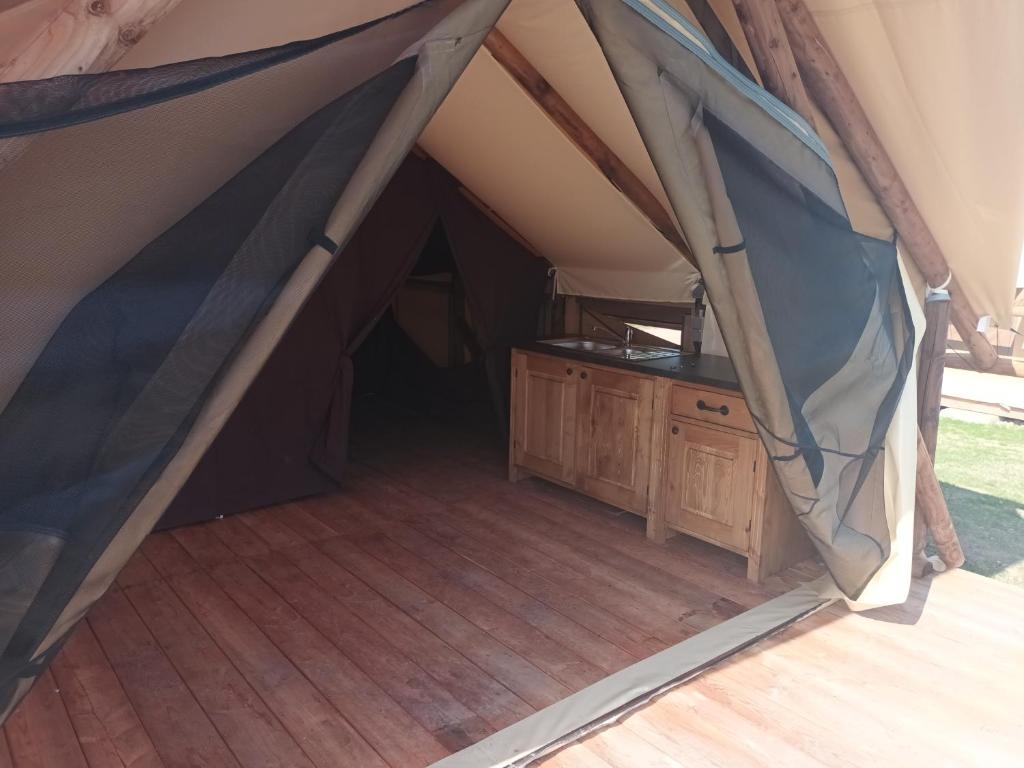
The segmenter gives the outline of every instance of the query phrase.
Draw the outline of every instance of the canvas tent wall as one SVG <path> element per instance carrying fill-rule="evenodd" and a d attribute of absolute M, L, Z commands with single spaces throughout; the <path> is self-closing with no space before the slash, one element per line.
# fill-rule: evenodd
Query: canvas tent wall
<path fill-rule="evenodd" d="M 185 2 L 124 58 L 121 72 L 4 86 L 0 94 L 5 137 L 41 132 L 0 174 L 2 240 L 0 343 L 0 521 L 6 528 L 3 575 L 8 581 L 0 680 L 8 709 L 175 496 L 319 280 L 416 140 L 561 270 L 562 290 L 647 300 L 685 298 L 695 276 L 686 259 L 566 138 L 485 51 L 473 54 L 505 4 L 483 0 L 377 3 L 247 3 Z M 864 190 L 853 172 L 782 106 L 744 81 L 677 9 L 660 0 L 584 2 L 594 33 L 571 3 L 515 0 L 501 27 L 674 215 L 706 272 L 741 379 L 796 506 L 804 512 L 837 578 L 851 595 L 891 567 L 892 581 L 872 599 L 898 600 L 908 578 L 899 542 L 912 501 L 913 452 L 904 441 L 914 387 L 904 387 L 913 301 L 904 301 L 893 248 L 859 234 L 861 215 L 843 200 Z M 742 172 L 801 224 L 792 255 L 737 194 Z M 813 275 L 816 290 L 783 310 L 767 296 L 772 272 L 757 270 L 778 256 L 794 276 Z M 857 265 L 842 281 L 816 270 L 808 249 L 818 232 Z M 811 366 L 802 332 L 812 326 L 819 344 L 836 344 L 825 365 Z M 66 426 L 86 414 L 94 420 L 81 443 L 64 442 Z M 649 109 L 651 93 L 671 99 L 673 125 Z M 327 38 L 318 36 L 406 8 L 404 13 Z M 260 251 L 274 254 L 259 272 L 237 271 Z M 187 343 L 202 354 L 182 360 L 175 351 Z M 421 130 L 456 80 L 457 86 L 422 134 Z M 136 418 L 145 406 L 160 414 L 155 422 Z M 194 254 L 217 251 L 220 267 Z M 823 314 L 860 322 L 823 324 Z M 727 22 L 729 3 L 710 3 Z M 665 141 L 667 127 L 679 133 L 677 147 Z M 667 82 L 649 80 L 655 61 Z M 195 249 L 191 263 L 168 258 Z"/>
<path fill-rule="evenodd" d="M 44 131 L 4 172 L 3 284 L 9 292 L 5 301 L 0 466 L 4 599 L 0 677 L 5 715 L 167 507 L 338 250 L 354 230 L 504 6 L 491 0 L 442 0 L 308 43 L 162 69 L 79 77 L 4 86 L 4 137 Z M 54 228 L 47 217 L 57 212 L 62 227 Z"/>

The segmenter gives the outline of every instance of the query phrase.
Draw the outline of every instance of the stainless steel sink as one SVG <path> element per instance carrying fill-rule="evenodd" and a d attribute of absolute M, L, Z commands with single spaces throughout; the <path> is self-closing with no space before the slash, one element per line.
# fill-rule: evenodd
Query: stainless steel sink
<path fill-rule="evenodd" d="M 566 349 L 591 352 L 605 356 L 628 360 L 652 360 L 679 355 L 678 350 L 666 348 L 637 345 L 626 347 L 621 344 L 612 343 L 585 338 L 569 338 L 565 339 L 542 340 L 542 343 Z"/>
<path fill-rule="evenodd" d="M 574 339 L 544 340 L 542 343 L 567 349 L 594 352 L 604 352 L 615 348 L 615 344 L 582 338 L 576 338 Z"/>
<path fill-rule="evenodd" d="M 597 350 L 598 354 L 629 360 L 640 361 L 647 360 L 651 360 L 675 356 L 679 354 L 678 350 L 657 347 L 637 346 L 635 345 L 628 348 L 620 346 L 605 350 Z"/>

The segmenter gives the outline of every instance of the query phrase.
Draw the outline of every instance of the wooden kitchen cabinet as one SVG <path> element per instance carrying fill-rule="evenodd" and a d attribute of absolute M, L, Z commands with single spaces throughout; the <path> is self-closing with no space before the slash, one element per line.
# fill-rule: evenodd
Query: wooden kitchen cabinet
<path fill-rule="evenodd" d="M 514 353 L 511 407 L 511 421 L 510 479 L 516 480 L 521 469 L 565 483 L 574 483 L 576 471 L 577 420 L 579 377 L 580 366 L 561 358 Z"/>
<path fill-rule="evenodd" d="M 577 432 L 577 487 L 589 495 L 626 510 L 646 516 L 653 418 L 654 378 L 585 365 L 580 372 L 579 410 Z"/>
<path fill-rule="evenodd" d="M 769 465 L 769 458 L 744 400 L 739 395 L 716 388 L 658 379 L 656 399 L 665 405 L 654 417 L 663 419 L 663 428 L 655 430 L 652 469 L 652 488 L 647 525 L 648 538 L 661 544 L 674 533 L 685 533 L 746 556 L 748 578 L 756 582 L 814 555 L 814 550 Z"/>
<path fill-rule="evenodd" d="M 664 478 L 663 516 L 665 525 L 677 531 L 684 531 L 742 554 L 748 553 L 753 510 L 756 464 L 760 443 L 754 436 L 723 429 L 684 418 L 670 417 L 666 440 L 667 444 Z"/>
<path fill-rule="evenodd" d="M 543 477 L 625 510 L 647 517 L 647 537 L 660 544 L 676 533 L 689 534 L 747 557 L 749 579 L 759 581 L 813 555 L 813 549 L 780 488 L 743 397 L 731 391 L 538 353 L 513 350 L 509 476 L 514 482 L 526 473 Z"/>

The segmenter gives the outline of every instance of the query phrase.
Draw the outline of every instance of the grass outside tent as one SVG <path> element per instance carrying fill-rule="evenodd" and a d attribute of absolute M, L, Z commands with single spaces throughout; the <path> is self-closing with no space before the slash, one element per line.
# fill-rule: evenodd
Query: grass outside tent
<path fill-rule="evenodd" d="M 961 420 L 944 414 L 939 429 L 936 469 L 967 558 L 966 569 L 1024 588 L 1024 426 L 1011 423 L 977 423 Z"/>

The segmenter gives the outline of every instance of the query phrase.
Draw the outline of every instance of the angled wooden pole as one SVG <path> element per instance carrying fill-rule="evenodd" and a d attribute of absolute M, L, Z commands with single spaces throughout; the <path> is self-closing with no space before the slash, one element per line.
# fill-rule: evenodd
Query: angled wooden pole
<path fill-rule="evenodd" d="M 651 222 L 654 227 L 694 265 L 694 260 L 670 215 L 646 186 L 582 119 L 550 84 L 498 29 L 493 29 L 486 38 L 484 45 L 494 58 L 533 99 L 549 117 L 578 148 L 625 197 Z"/>
<path fill-rule="evenodd" d="M 733 0 L 741 26 L 749 44 L 765 88 L 803 117 L 813 129 L 815 123 L 810 100 L 805 89 L 778 10 L 774 0 Z"/>
<path fill-rule="evenodd" d="M 804 0 L 776 0 L 792 51 L 808 92 L 830 121 L 905 244 L 911 258 L 931 286 L 948 286 L 951 297 L 951 318 L 979 370 L 991 370 L 1000 362 L 997 353 L 985 336 L 977 331 L 979 317 L 959 287 L 938 244 L 918 209 L 817 25 Z"/>

